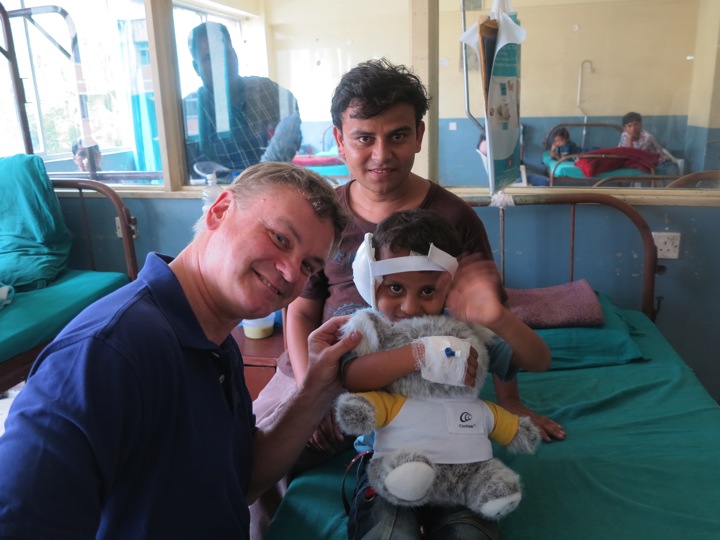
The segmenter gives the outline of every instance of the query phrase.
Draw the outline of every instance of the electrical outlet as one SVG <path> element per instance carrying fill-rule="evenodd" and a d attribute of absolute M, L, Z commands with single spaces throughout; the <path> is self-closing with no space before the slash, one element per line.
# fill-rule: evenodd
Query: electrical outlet
<path fill-rule="evenodd" d="M 657 250 L 659 259 L 679 259 L 680 233 L 664 232 L 654 232 L 652 233 Z"/>

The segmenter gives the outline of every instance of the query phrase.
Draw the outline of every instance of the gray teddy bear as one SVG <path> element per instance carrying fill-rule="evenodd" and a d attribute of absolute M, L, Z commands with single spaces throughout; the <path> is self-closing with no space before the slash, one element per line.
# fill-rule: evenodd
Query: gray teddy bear
<path fill-rule="evenodd" d="M 488 371 L 488 356 L 485 344 L 495 335 L 487 329 L 443 316 L 427 316 L 403 320 L 392 324 L 376 311 L 365 309 L 355 313 L 343 328 L 344 335 L 358 330 L 364 337 L 354 352 L 359 356 L 406 346 L 423 347 L 422 337 L 452 336 L 465 340 L 478 352 L 476 388 L 429 381 L 416 371 L 395 381 L 379 392 L 346 393 L 337 398 L 336 417 L 342 430 L 349 435 L 375 434 L 374 453 L 368 469 L 369 482 L 381 497 L 398 506 L 461 505 L 488 519 L 497 520 L 513 511 L 521 500 L 520 476 L 492 456 L 491 439 L 507 447 L 511 452 L 533 454 L 541 440 L 540 432 L 528 417 L 518 417 L 495 404 L 478 399 L 476 393 L 482 386 Z M 449 346 L 446 350 L 449 358 L 453 352 Z"/>

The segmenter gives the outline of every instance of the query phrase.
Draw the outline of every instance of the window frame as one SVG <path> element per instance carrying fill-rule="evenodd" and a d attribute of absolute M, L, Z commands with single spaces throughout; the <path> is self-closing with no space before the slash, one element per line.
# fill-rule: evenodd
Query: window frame
<path fill-rule="evenodd" d="M 200 197 L 202 187 L 185 184 L 189 174 L 186 164 L 183 109 L 173 20 L 173 0 L 144 0 L 150 49 L 151 68 L 155 92 L 158 133 L 160 142 L 163 184 L 151 186 L 120 185 L 116 188 L 126 196 L 153 197 Z M 431 89 L 437 84 L 438 17 L 439 0 L 412 0 L 412 54 L 415 67 Z M 673 190 L 625 188 L 581 188 L 583 193 L 589 190 L 613 195 L 631 204 L 639 205 L 720 206 L 720 191 L 714 190 L 681 189 Z M 415 171 L 432 178 L 437 167 L 437 148 L 438 126 L 437 115 L 427 119 L 426 143 L 416 162 Z M 521 198 L 542 196 L 547 194 L 574 193 L 579 190 L 573 188 L 511 187 L 506 190 L 508 194 Z M 457 187 L 448 186 L 450 190 L 468 200 L 487 200 L 489 196 L 487 188 Z M 211 12 L 212 8 L 200 1 L 195 0 L 181 4 Z M 217 12 L 242 18 L 244 12 L 228 7 L 228 11 Z"/>

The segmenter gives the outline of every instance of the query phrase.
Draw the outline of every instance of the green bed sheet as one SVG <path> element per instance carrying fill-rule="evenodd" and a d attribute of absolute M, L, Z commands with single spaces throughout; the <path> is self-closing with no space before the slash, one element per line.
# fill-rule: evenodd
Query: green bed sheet
<path fill-rule="evenodd" d="M 524 498 L 517 510 L 500 522 L 503 540 L 535 539 L 572 540 L 597 539 L 720 539 L 720 408 L 652 323 L 641 312 L 621 311 L 645 360 L 535 373 L 519 373 L 520 395 L 530 407 L 562 423 L 567 433 L 566 441 L 543 444 L 534 456 L 515 456 L 496 446 L 495 454 L 522 476 Z M 302 539 L 346 539 L 346 519 L 341 497 L 342 472 L 354 453 L 349 452 L 294 478 L 265 539 L 269 540 Z M 487 398 L 494 398 L 491 383 L 482 390 Z"/>
<path fill-rule="evenodd" d="M 130 281 L 124 273 L 74 270 L 66 270 L 49 286 L 45 288 L 26 292 L 16 292 L 11 303 L 0 310 L 0 363 L 51 339 L 69 322 L 87 306 Z"/>

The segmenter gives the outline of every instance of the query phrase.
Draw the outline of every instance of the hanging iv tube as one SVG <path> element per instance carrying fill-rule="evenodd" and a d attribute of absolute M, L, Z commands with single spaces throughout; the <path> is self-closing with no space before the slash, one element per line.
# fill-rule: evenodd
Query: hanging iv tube
<path fill-rule="evenodd" d="M 594 73 L 594 69 L 593 64 L 591 60 L 586 59 L 581 62 L 580 67 L 578 79 L 577 104 L 577 107 L 583 115 L 584 119 L 584 123 L 587 123 L 587 114 L 582 105 L 583 101 L 582 97 L 584 69 L 585 64 L 588 64 L 588 70 L 590 74 Z M 583 128 L 582 147 L 585 147 L 586 132 L 586 128 Z"/>

